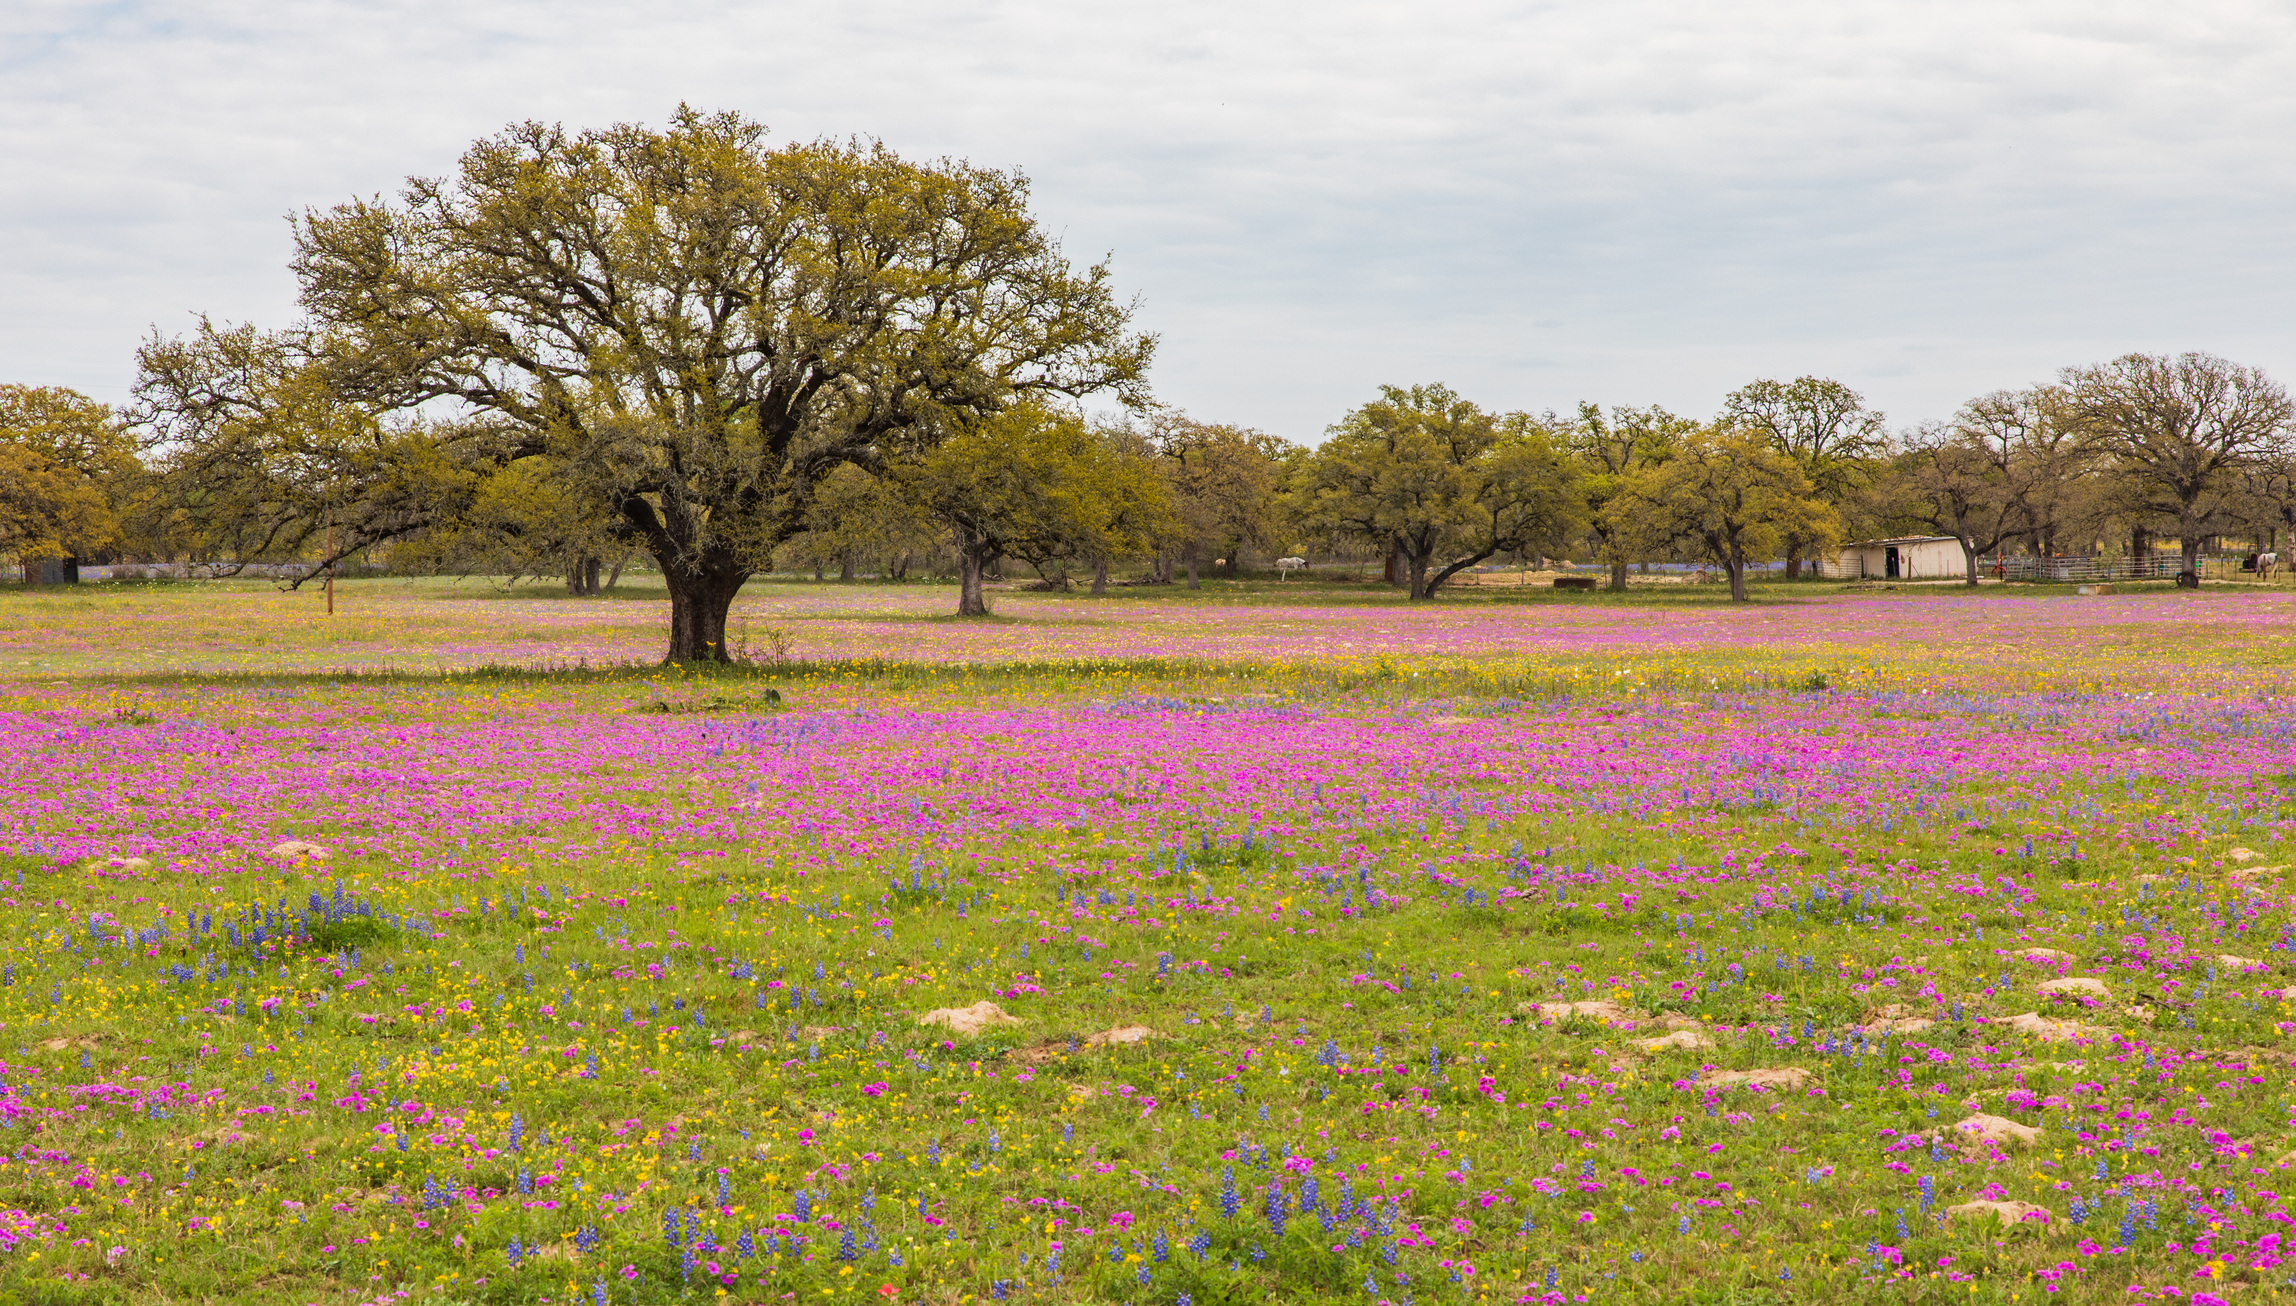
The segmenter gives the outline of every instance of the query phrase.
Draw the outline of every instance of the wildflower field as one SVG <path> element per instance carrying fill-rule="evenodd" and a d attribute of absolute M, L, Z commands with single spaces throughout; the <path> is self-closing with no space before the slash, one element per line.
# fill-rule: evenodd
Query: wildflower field
<path fill-rule="evenodd" d="M 1754 604 L 1395 602 L 1262 586 L 1188 598 L 1009 597 L 995 622 L 938 621 L 947 591 L 754 585 L 739 611 L 771 658 L 710 675 L 641 666 L 659 604 L 454 597 L 347 584 L 334 626 L 303 596 L 224 586 L 0 594 L 0 1291 L 14 1302 L 874 1302 L 1355 1303 L 2269 1301 L 2289 1291 L 2296 1138 L 2296 922 L 2290 915 L 2296 596 L 2268 592 L 1823 594 Z"/>

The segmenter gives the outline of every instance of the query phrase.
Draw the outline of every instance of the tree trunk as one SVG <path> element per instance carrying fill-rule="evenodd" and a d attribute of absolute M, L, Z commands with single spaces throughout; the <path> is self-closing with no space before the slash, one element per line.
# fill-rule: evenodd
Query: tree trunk
<path fill-rule="evenodd" d="M 905 580 L 907 570 L 911 560 L 912 551 L 904 549 L 893 555 L 888 567 L 888 578 L 896 581 Z"/>
<path fill-rule="evenodd" d="M 1979 588 L 1978 553 L 1966 538 L 1961 538 L 1959 542 L 1965 555 L 1966 573 L 1966 585 L 1970 588 Z"/>
<path fill-rule="evenodd" d="M 1745 563 L 1741 560 L 1735 560 L 1724 563 L 1732 599 L 1736 602 L 1749 602 L 1745 584 Z"/>
<path fill-rule="evenodd" d="M 2202 545 L 2202 537 L 2188 533 L 2179 539 L 2182 562 L 2181 571 L 2194 574 L 2197 578 L 2197 566 Z"/>
<path fill-rule="evenodd" d="M 671 597 L 671 632 L 667 661 L 674 663 L 720 663 L 730 661 L 725 640 L 725 623 L 730 604 L 750 574 L 748 568 L 722 560 L 702 566 L 663 560 L 662 569 Z"/>
<path fill-rule="evenodd" d="M 814 581 L 819 582 L 825 580 L 825 563 L 817 557 L 814 561 L 813 574 Z"/>
<path fill-rule="evenodd" d="M 1628 588 L 1628 564 L 1622 560 L 1612 562 L 1609 589 L 1615 592 L 1625 592 Z"/>
<path fill-rule="evenodd" d="M 1192 590 L 1200 589 L 1200 581 L 1198 573 L 1198 563 L 1195 545 L 1190 545 L 1185 550 L 1185 561 L 1188 578 L 1187 587 Z"/>
<path fill-rule="evenodd" d="M 1427 589 L 1428 556 L 1406 555 L 1409 596 L 1413 601 L 1431 597 Z"/>
<path fill-rule="evenodd" d="M 1224 577 L 1235 580 L 1240 574 L 1240 545 L 1230 545 L 1224 560 Z"/>
<path fill-rule="evenodd" d="M 994 558 L 988 555 L 985 549 L 960 542 L 959 550 L 960 572 L 960 602 L 957 616 L 963 617 L 990 615 L 983 588 L 984 575 Z"/>
<path fill-rule="evenodd" d="M 849 548 L 840 551 L 840 582 L 852 582 L 855 578 L 855 551 Z"/>
<path fill-rule="evenodd" d="M 1096 596 L 1105 595 L 1108 579 L 1107 558 L 1095 556 L 1091 593 Z"/>
<path fill-rule="evenodd" d="M 1799 543 L 1790 543 L 1786 552 L 1785 565 L 1785 578 L 1789 580 L 1797 579 L 1801 576 L 1802 564 Z"/>
<path fill-rule="evenodd" d="M 1396 585 L 1402 582 L 1402 568 L 1400 563 L 1401 551 L 1400 547 L 1391 545 L 1383 568 L 1383 582 L 1390 585 Z"/>
<path fill-rule="evenodd" d="M 604 589 L 610 591 L 616 586 L 624 564 L 619 558 L 611 567 L 604 585 Z"/>
<path fill-rule="evenodd" d="M 602 566 L 600 559 L 593 556 L 585 559 L 585 593 L 594 596 L 601 592 L 600 577 Z"/>

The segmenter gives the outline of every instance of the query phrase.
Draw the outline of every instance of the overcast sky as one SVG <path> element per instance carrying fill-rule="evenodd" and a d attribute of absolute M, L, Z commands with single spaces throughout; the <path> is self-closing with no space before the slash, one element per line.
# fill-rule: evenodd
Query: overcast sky
<path fill-rule="evenodd" d="M 465 145 L 515 120 L 662 123 L 678 103 L 744 110 L 783 137 L 874 135 L 905 153 L 1025 169 L 1039 219 L 1082 261 L 1106 256 L 1162 345 L 1154 377 L 1160 395 L 1195 414 L 1309 441 L 1381 383 L 1441 381 L 1494 408 L 1656 403 L 1701 416 L 1748 378 L 1827 374 L 1861 389 L 1900 425 L 1946 415 L 1965 397 L 2131 350 L 2209 349 L 2296 381 L 2296 4 L 2160 0 L 1452 3 L 846 3 L 446 2 L 72 3 L 11 0 L 0 6 L 0 380 L 71 385 L 111 401 L 125 396 L 139 337 L 183 328 L 195 313 L 281 326 L 294 316 L 286 214 L 446 171 Z"/>

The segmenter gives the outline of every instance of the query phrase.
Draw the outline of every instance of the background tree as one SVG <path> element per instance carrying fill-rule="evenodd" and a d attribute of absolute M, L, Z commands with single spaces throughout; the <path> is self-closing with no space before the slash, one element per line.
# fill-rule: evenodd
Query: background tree
<path fill-rule="evenodd" d="M 100 555 L 121 539 L 122 521 L 137 500 L 141 468 L 135 456 L 133 439 L 124 433 L 108 407 L 68 388 L 0 384 L 0 547 L 24 561 L 84 559 Z"/>
<path fill-rule="evenodd" d="M 1542 424 L 1522 413 L 1496 418 L 1438 384 L 1405 388 L 1382 386 L 1382 397 L 1343 417 L 1324 444 L 1301 463 L 1295 496 L 1302 519 L 1402 556 L 1412 599 L 1432 598 L 1452 575 L 1502 552 L 1556 547 L 1585 523 L 1575 467 L 1550 441 Z"/>
<path fill-rule="evenodd" d="M 2263 373 L 2202 352 L 2172 357 L 2131 353 L 2105 364 L 2062 371 L 2063 419 L 2087 449 L 2109 462 L 2117 479 L 2142 511 L 2169 525 L 2180 537 L 2183 570 L 2196 573 L 2200 546 L 2240 490 L 2240 474 L 2260 465 L 2284 448 L 2292 413 L 2287 392 Z"/>
<path fill-rule="evenodd" d="M 596 595 L 617 580 L 629 550 L 603 525 L 609 519 L 597 503 L 580 501 L 581 479 L 564 475 L 545 458 L 510 461 L 478 478 L 462 511 L 449 524 L 425 528 L 394 543 L 389 553 L 393 570 L 498 575 L 510 586 L 527 577 L 564 576 L 570 595 Z M 610 566 L 612 575 L 602 583 L 599 572 Z"/>
<path fill-rule="evenodd" d="M 1189 588 L 1199 588 L 1198 567 L 1205 558 L 1224 558 L 1227 576 L 1239 574 L 1241 554 L 1246 547 L 1272 548 L 1281 519 L 1278 509 L 1287 443 L 1254 429 L 1195 422 L 1177 411 L 1160 413 L 1150 429 L 1154 448 L 1165 460 L 1164 470 L 1178 529 L 1176 542 L 1188 574 Z"/>
<path fill-rule="evenodd" d="M 1833 380 L 1805 376 L 1786 383 L 1759 379 L 1725 397 L 1724 424 L 1759 430 L 1776 451 L 1794 460 L 1817 496 L 1838 510 L 1872 470 L 1874 461 L 1886 451 L 1887 436 L 1885 415 L 1868 407 L 1861 394 Z M 1789 529 L 1780 539 L 1788 579 L 1799 577 L 1803 558 L 1810 555 L 1820 541 L 1802 539 Z"/>
<path fill-rule="evenodd" d="M 2031 537 L 2038 525 L 2037 501 L 2044 501 L 2048 478 L 2056 473 L 2055 406 L 2047 393 L 1998 391 L 1966 402 L 1951 422 L 1922 429 L 1910 439 L 1894 470 L 1905 493 L 1903 516 L 1956 539 L 1964 555 L 1967 586 L 1978 586 L 1978 559 L 2015 539 Z"/>
<path fill-rule="evenodd" d="M 852 580 L 865 560 L 874 559 L 888 579 L 902 579 L 914 556 L 939 549 L 947 532 L 942 525 L 917 507 L 894 480 L 847 463 L 820 480 L 805 513 L 806 532 L 790 542 L 796 558 L 817 568 L 834 562 L 842 580 Z"/>
<path fill-rule="evenodd" d="M 0 549 L 27 563 L 53 559 L 78 559 L 111 543 L 116 535 L 116 521 L 100 487 L 83 473 L 59 463 L 27 444 L 0 441 Z"/>
<path fill-rule="evenodd" d="M 913 164 L 879 145 L 822 143 L 767 147 L 762 127 L 739 116 L 680 110 L 666 132 L 628 125 L 578 133 L 530 123 L 473 146 L 451 179 L 411 181 L 398 204 L 358 201 L 299 221 L 295 266 L 309 320 L 278 340 L 290 371 L 361 414 L 382 438 L 428 442 L 443 465 L 476 477 L 507 463 L 538 458 L 577 485 L 571 500 L 602 505 L 613 536 L 652 555 L 671 593 L 669 657 L 679 661 L 725 658 L 724 616 L 739 587 L 802 522 L 816 485 L 833 467 L 914 457 L 942 430 L 988 429 L 985 419 L 1028 395 L 1109 391 L 1135 402 L 1154 341 L 1132 333 L 1102 265 L 1076 271 L 1028 215 L 1022 176 L 958 163 Z M 146 350 L 143 395 L 154 424 L 195 464 L 219 443 L 275 477 L 296 472 L 269 452 L 302 442 L 297 413 L 225 369 L 206 369 L 218 331 L 204 326 L 190 342 L 156 341 Z M 269 530 L 274 545 L 315 538 L 321 523 L 303 515 Z M 239 419 L 218 430 L 199 398 L 217 395 Z M 375 537 L 353 529 L 337 551 L 364 546 Z M 356 477 L 327 496 L 368 492 Z"/>
<path fill-rule="evenodd" d="M 988 616 L 982 579 L 1001 558 L 1029 561 L 1041 573 L 1059 561 L 1141 552 L 1156 535 L 1171 531 L 1165 485 L 1150 462 L 1100 437 L 1080 417 L 1037 403 L 1022 403 L 941 439 L 914 461 L 889 469 L 911 501 L 943 521 L 953 533 L 960 564 L 959 616 Z"/>
<path fill-rule="evenodd" d="M 1696 429 L 1696 422 L 1674 416 L 1656 405 L 1647 408 L 1613 407 L 1607 419 L 1596 404 L 1580 403 L 1577 422 L 1568 429 L 1567 441 L 1582 470 L 1582 487 L 1597 555 L 1610 566 L 1609 589 L 1619 592 L 1627 590 L 1627 570 L 1630 560 L 1627 542 L 1603 512 L 1633 474 L 1664 461 L 1683 438 Z"/>
<path fill-rule="evenodd" d="M 1701 428 L 1684 439 L 1668 460 L 1633 473 L 1606 509 L 1613 528 L 1634 547 L 1654 551 L 1685 551 L 1725 570 L 1733 600 L 1746 602 L 1745 570 L 1750 563 L 1770 560 L 1790 537 L 1808 548 L 1823 548 L 1838 534 L 1838 518 L 1830 505 L 1819 499 L 1797 462 L 1777 451 L 1767 433 L 1758 428 L 1730 429 Z"/>

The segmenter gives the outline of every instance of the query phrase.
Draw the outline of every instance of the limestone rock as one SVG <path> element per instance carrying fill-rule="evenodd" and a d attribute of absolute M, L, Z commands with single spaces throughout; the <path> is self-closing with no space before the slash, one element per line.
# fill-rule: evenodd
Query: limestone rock
<path fill-rule="evenodd" d="M 2015 1226 L 2034 1215 L 2048 1216 L 2047 1208 L 2030 1203 L 2011 1201 L 1976 1200 L 1945 1208 L 1948 1216 L 1969 1217 L 1997 1216 L 2003 1225 Z"/>
<path fill-rule="evenodd" d="M 1796 1067 L 1766 1068 L 1741 1071 L 1718 1071 L 1699 1076 L 1699 1084 L 1719 1087 L 1755 1086 L 1776 1090 L 1795 1090 L 1803 1088 L 1811 1076 L 1808 1070 Z"/>
<path fill-rule="evenodd" d="M 973 1036 L 992 1026 L 1019 1025 L 1023 1021 L 1006 1013 L 995 1003 L 984 1000 L 964 1008 L 946 1008 L 930 1010 L 919 1017 L 918 1025 L 942 1025 L 958 1035 Z"/>
<path fill-rule="evenodd" d="M 1635 1046 L 1649 1054 L 1671 1049 L 1694 1050 L 1711 1050 L 1717 1046 L 1712 1038 L 1699 1030 L 1683 1029 L 1658 1037 L 1635 1041 Z"/>
<path fill-rule="evenodd" d="M 1099 1046 L 1136 1044 L 1157 1036 L 1156 1032 L 1147 1026 L 1139 1025 L 1123 1025 L 1089 1036 L 1085 1041 L 1088 1045 Z"/>
<path fill-rule="evenodd" d="M 1908 1004 L 1892 1003 L 1873 1009 L 1867 1022 L 1852 1027 L 1871 1037 L 1895 1033 L 1917 1033 L 1933 1027 L 1936 1022 L 1929 1018 L 1916 1014 L 1916 1009 Z"/>
<path fill-rule="evenodd" d="M 1563 1021 L 1575 1016 L 1584 1017 L 1606 1026 L 1611 1026 L 1632 1021 L 1635 1016 L 1614 1002 L 1605 1000 L 1589 1000 L 1569 1002 L 1536 1002 L 1522 1004 L 1518 1009 L 1524 1013 L 1534 1015 L 1543 1020 Z"/>
<path fill-rule="evenodd" d="M 2245 863 L 2260 859 L 2262 855 L 2245 847 L 2234 847 L 2227 852 L 2227 858 L 2237 863 Z"/>
<path fill-rule="evenodd" d="M 2240 970 L 2262 967 L 2267 964 L 2257 959 L 2228 954 L 2218 954 L 2213 959 L 2221 967 Z"/>
<path fill-rule="evenodd" d="M 2027 1012 L 2011 1017 L 2001 1023 L 2017 1031 L 2048 1041 L 2073 1040 L 2086 1040 L 2105 1037 L 2110 1031 L 2076 1021 L 2044 1017 L 2035 1012 Z"/>
<path fill-rule="evenodd" d="M 1999 1143 L 2016 1142 L 2031 1144 L 2038 1141 L 2042 1130 L 2023 1125 L 2003 1117 L 1984 1114 L 1973 1114 L 1951 1127 L 1956 1133 L 1970 1139 Z"/>
<path fill-rule="evenodd" d="M 2029 961 L 2052 963 L 2063 962 L 2069 963 L 2077 959 L 2073 955 L 2063 951 L 2049 948 L 2034 947 L 2021 950 L 2020 955 Z"/>
<path fill-rule="evenodd" d="M 116 870 L 137 871 L 149 869 L 152 864 L 149 860 L 141 857 L 116 855 L 108 858 L 90 860 L 86 865 L 89 870 Z"/>
<path fill-rule="evenodd" d="M 270 856 L 284 860 L 330 860 L 332 855 L 331 848 L 301 840 L 290 839 L 275 845 L 268 851 Z"/>
<path fill-rule="evenodd" d="M 2037 990 L 2046 994 L 2069 994 L 2102 998 L 2110 998 L 2110 990 L 2101 980 L 2083 976 L 2069 976 L 2042 982 Z"/>

